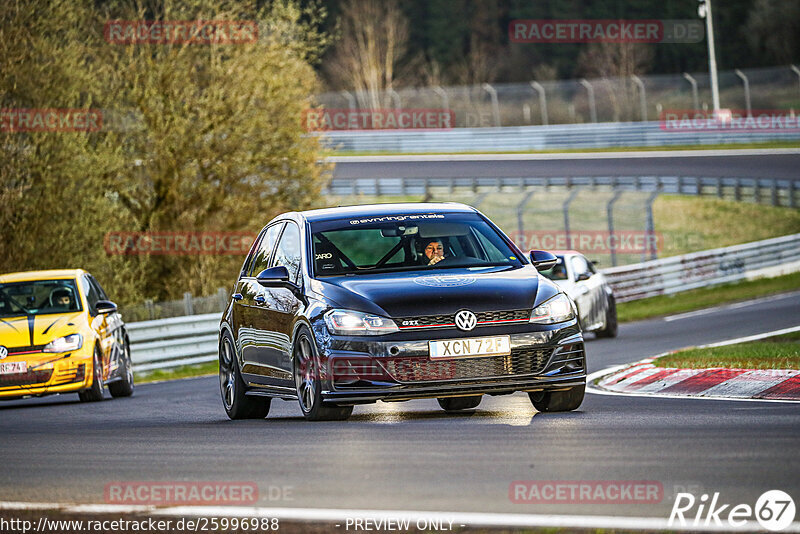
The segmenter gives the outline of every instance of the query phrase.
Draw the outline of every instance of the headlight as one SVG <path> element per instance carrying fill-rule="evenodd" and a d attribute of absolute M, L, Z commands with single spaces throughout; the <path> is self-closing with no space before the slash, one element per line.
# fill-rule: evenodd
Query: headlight
<path fill-rule="evenodd" d="M 560 293 L 537 307 L 533 311 L 530 319 L 530 323 L 547 324 L 557 323 L 570 320 L 575 318 L 575 314 L 572 302 L 565 294 Z"/>
<path fill-rule="evenodd" d="M 79 334 L 73 334 L 67 336 L 58 338 L 50 342 L 43 348 L 43 352 L 58 353 L 74 351 L 79 350 L 82 346 L 82 336 Z"/>
<path fill-rule="evenodd" d="M 327 328 L 332 334 L 345 335 L 378 335 L 390 333 L 399 331 L 396 325 L 391 319 L 379 316 L 356 311 L 342 310 L 331 310 L 325 314 L 324 318 Z"/>

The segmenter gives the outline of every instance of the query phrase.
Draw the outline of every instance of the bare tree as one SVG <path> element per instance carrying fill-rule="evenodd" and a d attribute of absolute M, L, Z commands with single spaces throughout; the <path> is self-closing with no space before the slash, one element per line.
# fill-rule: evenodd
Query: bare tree
<path fill-rule="evenodd" d="M 335 46 L 326 70 L 334 83 L 340 87 L 357 91 L 360 106 L 374 109 L 386 107 L 390 104 L 386 91 L 393 88 L 396 82 L 398 61 L 405 55 L 409 32 L 407 20 L 395 0 L 348 0 L 342 4 L 339 25 L 340 39 Z"/>
<path fill-rule="evenodd" d="M 606 94 L 612 108 L 614 121 L 633 119 L 637 108 L 637 89 L 632 80 L 632 76 L 646 73 L 652 63 L 653 54 L 651 49 L 647 45 L 632 43 L 617 43 L 601 42 L 592 44 L 581 53 L 578 60 L 579 72 L 588 78 L 602 78 Z"/>

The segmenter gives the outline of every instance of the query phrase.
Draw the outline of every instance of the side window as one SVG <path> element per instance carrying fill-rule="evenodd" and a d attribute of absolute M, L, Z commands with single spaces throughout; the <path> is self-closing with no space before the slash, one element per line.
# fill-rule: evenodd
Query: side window
<path fill-rule="evenodd" d="M 301 257 L 300 236 L 299 229 L 294 223 L 288 223 L 276 250 L 273 266 L 285 266 L 289 272 L 289 280 L 297 283 L 300 270 Z"/>
<path fill-rule="evenodd" d="M 109 300 L 107 295 L 97 280 L 93 276 L 89 275 L 88 278 L 90 282 L 93 286 L 101 300 Z"/>
<path fill-rule="evenodd" d="M 82 279 L 83 290 L 84 296 L 87 302 L 88 308 L 91 315 L 97 315 L 96 306 L 97 302 L 100 298 L 98 293 L 94 286 L 90 281 L 89 277 L 85 276 Z"/>
<path fill-rule="evenodd" d="M 269 267 L 269 261 L 276 242 L 285 223 L 280 221 L 268 229 L 262 238 L 257 250 L 253 258 L 249 272 L 249 276 L 257 276 L 260 272 Z"/>
<path fill-rule="evenodd" d="M 591 272 L 588 265 L 587 261 L 583 257 L 579 256 L 574 256 L 571 258 L 571 262 L 574 273 L 575 278 L 584 273 Z"/>

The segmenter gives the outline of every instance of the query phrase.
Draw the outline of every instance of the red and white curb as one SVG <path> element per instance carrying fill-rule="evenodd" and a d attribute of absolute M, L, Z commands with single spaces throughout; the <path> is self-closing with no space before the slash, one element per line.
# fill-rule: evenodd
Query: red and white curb
<path fill-rule="evenodd" d="M 588 376 L 589 390 L 596 393 L 659 396 L 666 397 L 692 397 L 745 400 L 800 401 L 800 370 L 764 370 L 719 368 L 703 369 L 687 369 L 656 367 L 653 363 L 655 359 L 670 353 L 666 353 L 631 364 L 603 370 Z M 715 347 L 746 342 L 789 333 L 800 330 L 799 326 L 702 346 L 697 348 Z"/>

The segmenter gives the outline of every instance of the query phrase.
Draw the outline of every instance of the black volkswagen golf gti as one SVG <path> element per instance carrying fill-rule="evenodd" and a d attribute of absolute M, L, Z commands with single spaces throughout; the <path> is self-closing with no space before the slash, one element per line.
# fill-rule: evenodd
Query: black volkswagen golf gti
<path fill-rule="evenodd" d="M 484 394 L 501 395 L 524 390 L 538 411 L 565 411 L 577 409 L 585 396 L 586 368 L 583 340 L 572 300 L 536 271 L 553 267 L 555 256 L 536 250 L 526 259 L 512 241 L 481 213 L 467 205 L 422 203 L 343 207 L 288 213 L 275 218 L 261 231 L 243 265 L 220 325 L 220 388 L 225 410 L 231 419 L 266 417 L 272 398 L 296 399 L 308 420 L 336 420 L 349 418 L 355 404 L 436 397 L 444 410 L 453 411 L 476 408 Z"/>

